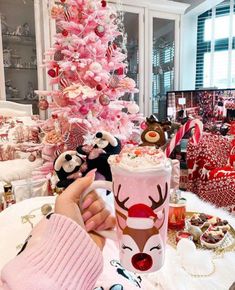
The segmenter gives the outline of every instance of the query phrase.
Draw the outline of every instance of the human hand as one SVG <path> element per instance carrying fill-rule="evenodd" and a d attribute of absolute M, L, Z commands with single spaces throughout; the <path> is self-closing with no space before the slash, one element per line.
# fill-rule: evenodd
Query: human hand
<path fill-rule="evenodd" d="M 61 195 L 57 197 L 55 208 L 55 213 L 63 215 L 70 218 L 76 222 L 84 228 L 84 221 L 85 223 L 85 228 L 89 233 L 91 237 L 101 249 L 104 245 L 104 239 L 97 234 L 90 231 L 97 230 L 104 230 L 113 228 L 115 224 L 115 219 L 106 208 L 104 202 L 101 197 L 99 197 L 97 193 L 93 191 L 86 196 L 82 202 L 82 208 L 80 211 L 79 206 L 81 203 L 81 196 L 87 187 L 89 187 L 94 180 L 96 170 L 92 170 L 84 177 L 76 180 L 68 187 L 64 191 Z"/>

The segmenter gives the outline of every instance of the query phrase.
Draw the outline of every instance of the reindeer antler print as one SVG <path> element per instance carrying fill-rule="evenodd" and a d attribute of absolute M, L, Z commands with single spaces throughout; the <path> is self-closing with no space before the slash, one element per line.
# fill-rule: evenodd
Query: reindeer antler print
<path fill-rule="evenodd" d="M 119 195 L 121 187 L 121 184 L 119 184 L 117 192 L 117 195 L 113 197 L 115 197 L 115 200 L 119 207 L 126 211 L 128 211 L 128 209 L 125 205 L 125 204 L 129 199 L 129 197 L 126 198 L 122 201 L 119 200 Z"/>
<path fill-rule="evenodd" d="M 168 184 L 166 181 L 165 186 L 165 193 L 164 198 L 162 194 L 162 190 L 160 186 L 161 185 L 157 185 L 157 187 L 159 194 L 159 199 L 157 203 L 150 195 L 149 198 L 152 202 L 152 206 L 150 207 L 154 210 L 158 208 L 162 205 L 163 205 L 167 197 L 168 191 Z"/>

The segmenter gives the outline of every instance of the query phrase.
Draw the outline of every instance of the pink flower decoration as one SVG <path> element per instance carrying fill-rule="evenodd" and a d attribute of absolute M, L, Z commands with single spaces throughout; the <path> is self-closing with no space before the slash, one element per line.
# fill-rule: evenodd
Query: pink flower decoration
<path fill-rule="evenodd" d="M 121 79 L 118 84 L 118 88 L 119 88 L 125 91 L 132 91 L 134 90 L 136 85 L 134 80 L 128 77 L 124 77 L 126 78 Z"/>

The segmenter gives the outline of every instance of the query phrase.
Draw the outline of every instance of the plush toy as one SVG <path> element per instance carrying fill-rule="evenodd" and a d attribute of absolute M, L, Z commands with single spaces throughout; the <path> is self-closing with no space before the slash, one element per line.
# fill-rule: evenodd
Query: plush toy
<path fill-rule="evenodd" d="M 108 160 L 109 156 L 115 154 L 119 154 L 121 150 L 121 143 L 119 139 L 115 137 L 111 134 L 105 131 L 101 131 L 96 133 L 93 145 L 91 146 L 84 145 L 77 148 L 77 152 L 80 154 L 88 156 L 87 157 L 87 172 L 95 168 L 97 168 L 97 172 L 104 176 L 106 180 L 111 181 L 112 181 L 112 177 L 110 167 L 107 160 Z"/>
<path fill-rule="evenodd" d="M 75 173 L 79 171 L 82 173 L 86 168 L 84 170 L 83 165 L 85 165 L 85 161 L 84 156 L 79 155 L 76 151 L 66 151 L 58 156 L 54 163 L 54 169 L 59 179 L 57 186 L 59 188 L 65 188 L 69 186 L 74 180 L 75 179 L 68 179 L 68 176 Z"/>
<path fill-rule="evenodd" d="M 166 140 L 165 131 L 169 130 L 171 125 L 171 122 L 168 121 L 163 123 L 164 122 L 159 122 L 155 116 L 151 114 L 150 118 L 146 117 L 146 122 L 147 128 L 142 132 L 141 136 L 142 144 L 141 142 L 140 146 L 153 146 L 160 147 L 166 144 Z"/>

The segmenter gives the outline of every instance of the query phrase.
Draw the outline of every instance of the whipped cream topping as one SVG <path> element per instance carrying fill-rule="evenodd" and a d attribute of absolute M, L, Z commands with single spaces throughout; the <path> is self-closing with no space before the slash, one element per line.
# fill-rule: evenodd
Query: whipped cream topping
<path fill-rule="evenodd" d="M 138 172 L 157 170 L 163 169 L 170 166 L 170 162 L 164 153 L 161 149 L 157 149 L 153 146 L 130 146 L 126 145 L 122 150 L 120 154 L 116 155 L 111 155 L 108 160 L 109 164 L 114 168 L 117 167 L 133 172 L 133 171 Z"/>

